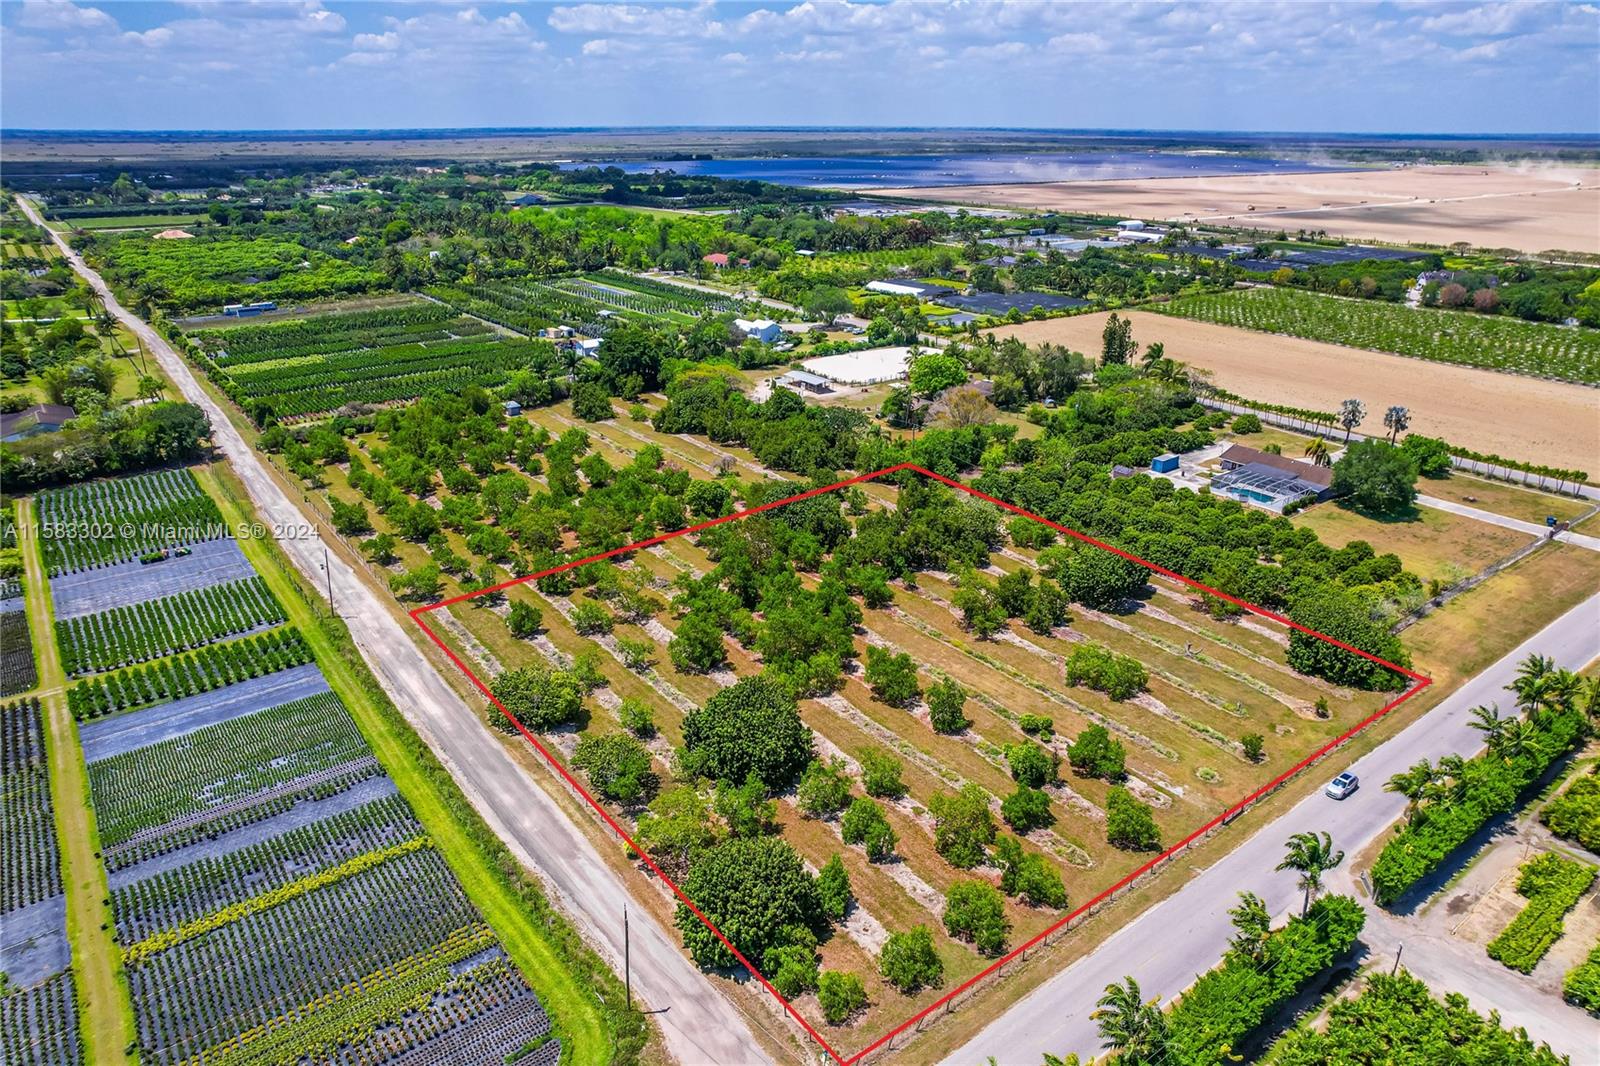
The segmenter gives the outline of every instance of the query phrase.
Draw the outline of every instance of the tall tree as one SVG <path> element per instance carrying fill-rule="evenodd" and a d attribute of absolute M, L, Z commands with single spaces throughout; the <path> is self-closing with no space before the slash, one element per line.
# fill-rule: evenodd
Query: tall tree
<path fill-rule="evenodd" d="M 1407 407 L 1396 405 L 1388 408 L 1384 415 L 1384 425 L 1390 432 L 1390 443 L 1396 442 L 1399 434 L 1405 432 L 1410 426 L 1410 414 Z"/>
<path fill-rule="evenodd" d="M 1366 418 L 1366 409 L 1361 400 L 1353 398 L 1342 401 L 1338 417 L 1339 424 L 1346 430 L 1345 444 L 1348 444 L 1353 430 Z"/>
<path fill-rule="evenodd" d="M 1286 844 L 1287 852 L 1285 859 L 1275 868 L 1280 871 L 1293 870 L 1299 874 L 1299 883 L 1304 892 L 1303 916 L 1308 911 L 1312 898 L 1320 888 L 1322 875 L 1338 866 L 1344 861 L 1345 853 L 1341 850 L 1335 850 L 1332 845 L 1331 835 L 1326 832 L 1319 833 L 1305 832 L 1294 834 Z"/>
<path fill-rule="evenodd" d="M 1391 776 L 1384 786 L 1384 790 L 1404 796 L 1407 800 L 1407 824 L 1414 823 L 1422 802 L 1435 778 L 1435 770 L 1428 760 L 1422 759 L 1406 770 L 1398 772 Z"/>
<path fill-rule="evenodd" d="M 1121 984 L 1111 983 L 1097 1002 L 1097 1009 L 1089 1016 L 1096 1021 L 1104 1047 L 1118 1052 L 1129 1061 L 1161 1061 L 1167 1054 L 1168 1033 L 1165 1016 L 1159 1008 L 1159 999 L 1143 1000 L 1139 985 L 1133 977 L 1127 976 Z"/>

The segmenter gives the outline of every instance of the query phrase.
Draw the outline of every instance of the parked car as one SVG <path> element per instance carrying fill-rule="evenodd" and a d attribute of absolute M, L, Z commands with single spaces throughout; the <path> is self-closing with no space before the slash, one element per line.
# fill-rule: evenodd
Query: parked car
<path fill-rule="evenodd" d="M 1328 784 L 1325 791 L 1328 796 L 1336 800 L 1342 800 L 1346 798 L 1359 788 L 1359 778 L 1354 773 L 1344 772 L 1339 775 Z"/>

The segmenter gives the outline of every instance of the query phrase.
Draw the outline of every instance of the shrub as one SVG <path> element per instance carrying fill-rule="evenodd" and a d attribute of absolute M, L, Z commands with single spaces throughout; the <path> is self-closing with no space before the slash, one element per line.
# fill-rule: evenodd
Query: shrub
<path fill-rule="evenodd" d="M 1468 762 L 1460 793 L 1448 800 L 1427 806 L 1420 817 L 1391 836 L 1371 869 L 1375 897 L 1380 904 L 1390 904 L 1433 870 L 1492 818 L 1515 808 L 1522 792 L 1541 776 L 1551 763 L 1569 751 L 1586 736 L 1586 723 L 1582 711 L 1565 704 L 1528 719 L 1528 736 L 1515 758 L 1502 758 L 1486 751 Z"/>
<path fill-rule="evenodd" d="M 817 988 L 819 964 L 814 938 L 809 943 L 802 942 L 770 948 L 765 952 L 762 962 L 763 974 L 780 994 L 787 998 L 792 998 Z"/>
<path fill-rule="evenodd" d="M 1600 1016 L 1600 943 L 1590 951 L 1585 961 L 1567 973 L 1563 985 L 1564 996 L 1567 1000 L 1595 1015 Z"/>
<path fill-rule="evenodd" d="M 1573 841 L 1592 852 L 1600 852 L 1600 777 L 1592 771 L 1580 777 L 1558 797 L 1546 806 L 1540 813 L 1540 820 L 1558 837 Z"/>
<path fill-rule="evenodd" d="M 1002 871 L 1000 890 L 1008 895 L 1020 897 L 1031 906 L 1046 906 L 1059 909 L 1067 907 L 1068 897 L 1059 870 L 1042 855 L 1025 851 L 1017 837 L 1005 836 L 997 841 L 994 850 L 994 860 Z"/>
<path fill-rule="evenodd" d="M 490 682 L 490 691 L 511 716 L 530 730 L 541 731 L 575 720 L 579 712 L 582 698 L 576 681 L 571 673 L 534 664 L 503 672 Z M 498 716 L 498 711 L 491 706 L 491 717 Z"/>
<path fill-rule="evenodd" d="M 656 735 L 657 728 L 654 722 L 652 709 L 644 702 L 634 697 L 623 698 L 618 708 L 619 719 L 622 726 L 637 737 L 648 739 Z"/>
<path fill-rule="evenodd" d="M 651 756 L 636 737 L 625 733 L 586 735 L 579 739 L 572 762 L 585 771 L 591 783 L 603 797 L 629 804 L 649 798 L 655 791 L 660 781 L 652 769 Z"/>
<path fill-rule="evenodd" d="M 1234 949 L 1227 953 L 1221 966 L 1200 977 L 1173 1007 L 1168 1019 L 1170 1059 L 1188 1066 L 1218 1066 L 1235 1060 L 1231 1051 L 1316 976 L 1353 946 L 1366 919 L 1359 903 L 1345 896 L 1329 896 L 1316 900 L 1305 916 L 1292 918 L 1281 930 L 1267 934 L 1257 955 Z"/>
<path fill-rule="evenodd" d="M 880 748 L 870 747 L 861 750 L 857 755 L 862 771 L 863 787 L 869 795 L 882 798 L 897 798 L 904 795 L 907 790 L 901 779 L 903 767 L 902 761 Z"/>
<path fill-rule="evenodd" d="M 924 987 L 937 987 L 942 983 L 943 964 L 935 949 L 931 932 L 926 926 L 918 925 L 909 930 L 890 934 L 881 952 L 879 966 L 882 976 L 902 993 L 911 994 Z"/>
<path fill-rule="evenodd" d="M 815 818 L 829 818 L 841 811 L 850 803 L 850 782 L 844 761 L 836 758 L 826 762 L 814 759 L 807 767 L 801 778 L 796 797 L 797 805 L 805 815 Z"/>
<path fill-rule="evenodd" d="M 1352 1066 L 1377 1066 L 1381 1063 L 1493 1063 L 1497 1066 L 1563 1066 L 1568 1060 L 1543 1045 L 1536 1047 L 1523 1029 L 1502 1029 L 1498 1016 L 1493 1014 L 1487 1019 L 1473 1011 L 1464 996 L 1448 995 L 1442 1002 L 1430 995 L 1427 985 L 1408 974 L 1390 975 L 1380 973 L 1369 976 L 1364 992 L 1355 999 L 1342 999 L 1331 1008 L 1330 1022 L 1324 1029 L 1302 1025 L 1277 1043 L 1271 1060 L 1278 1066 L 1326 1066 L 1332 1062 Z"/>
<path fill-rule="evenodd" d="M 1250 413 L 1245 413 L 1235 418 L 1231 427 L 1232 431 L 1237 434 L 1254 434 L 1262 431 L 1262 423 L 1257 415 Z"/>
<path fill-rule="evenodd" d="M 1065 667 L 1065 677 L 1068 684 L 1085 686 L 1101 691 L 1114 700 L 1125 700 L 1143 691 L 1149 681 L 1145 667 L 1134 658 L 1116 653 L 1094 643 L 1079 643 L 1073 647 Z"/>
<path fill-rule="evenodd" d="M 830 920 L 837 922 L 843 920 L 854 899 L 849 877 L 840 855 L 835 853 L 819 872 L 816 883 L 819 902 L 823 912 Z"/>
<path fill-rule="evenodd" d="M 968 782 L 956 794 L 940 793 L 931 798 L 929 808 L 935 819 L 935 843 L 937 852 L 956 867 L 964 869 L 975 867 L 984 860 L 987 846 L 995 839 L 995 824 L 988 805 L 988 794 L 978 785 Z"/>
<path fill-rule="evenodd" d="M 931 687 L 927 694 L 931 724 L 936 731 L 948 734 L 961 732 L 971 724 L 963 712 L 966 696 L 964 689 L 952 679 L 947 679 Z"/>
<path fill-rule="evenodd" d="M 1046 739 L 1053 737 L 1053 718 L 1034 714 L 1025 713 L 1018 717 L 1018 727 L 1026 734 Z"/>
<path fill-rule="evenodd" d="M 1051 825 L 1055 821 L 1048 795 L 1041 790 L 1023 785 L 1001 803 L 1002 818 L 1018 833 L 1025 834 L 1035 829 Z"/>
<path fill-rule="evenodd" d="M 613 627 L 614 621 L 610 612 L 603 604 L 590 600 L 585 600 L 576 604 L 572 611 L 571 619 L 574 629 L 581 635 L 589 636 L 610 633 Z"/>
<path fill-rule="evenodd" d="M 907 706 L 920 696 L 915 663 L 908 653 L 892 653 L 876 646 L 868 646 L 865 677 L 876 699 L 890 706 Z"/>
<path fill-rule="evenodd" d="M 526 639 L 535 635 L 542 626 L 542 613 L 539 608 L 523 600 L 516 600 L 511 604 L 506 621 L 511 634 L 518 639 Z"/>
<path fill-rule="evenodd" d="M 1059 756 L 1039 744 L 1024 742 L 1006 747 L 1005 753 L 1012 777 L 1021 785 L 1027 788 L 1039 789 L 1056 780 Z"/>
<path fill-rule="evenodd" d="M 1517 891 L 1529 900 L 1527 905 L 1499 936 L 1486 945 L 1489 956 L 1522 973 L 1530 973 L 1562 933 L 1564 917 L 1595 880 L 1597 868 L 1553 853 L 1546 853 L 1525 864 L 1519 877 Z"/>
<path fill-rule="evenodd" d="M 853 801 L 841 820 L 841 834 L 846 844 L 861 844 L 872 862 L 884 862 L 892 857 L 898 838 L 879 807 L 874 801 L 865 797 L 858 797 Z"/>
<path fill-rule="evenodd" d="M 616 646 L 624 665 L 631 670 L 643 672 L 650 667 L 655 651 L 655 645 L 650 640 L 624 637 L 616 640 Z"/>
<path fill-rule="evenodd" d="M 1102 725 L 1090 725 L 1083 730 L 1068 750 L 1068 761 L 1076 771 L 1087 776 L 1098 777 L 1111 781 L 1118 781 L 1125 777 L 1125 749 L 1122 743 L 1112 738 L 1108 730 Z"/>
<path fill-rule="evenodd" d="M 592 382 L 578 382 L 572 390 L 573 413 L 579 418 L 590 422 L 607 420 L 615 417 L 611 406 L 609 393 L 602 383 Z"/>
<path fill-rule="evenodd" d="M 947 892 L 943 918 L 946 929 L 952 937 L 972 942 L 980 953 L 991 956 L 999 955 L 1003 952 L 1010 927 L 1004 912 L 1004 901 L 999 891 L 985 881 L 964 881 L 953 884 Z"/>
<path fill-rule="evenodd" d="M 866 1003 L 864 986 L 859 976 L 837 971 L 825 971 L 820 974 L 818 985 L 818 998 L 826 1019 L 830 1024 L 837 1025 L 845 1021 Z"/>
<path fill-rule="evenodd" d="M 1137 800 L 1125 789 L 1120 786 L 1113 786 L 1108 794 L 1107 815 L 1107 840 L 1115 846 L 1128 850 L 1143 851 L 1160 849 L 1159 829 L 1154 820 L 1150 806 Z"/>
<path fill-rule="evenodd" d="M 1256 733 L 1244 734 L 1241 740 L 1241 747 L 1247 759 L 1253 762 L 1260 762 L 1264 757 L 1264 749 L 1265 739 L 1263 735 Z"/>
<path fill-rule="evenodd" d="M 1409 667 L 1410 659 L 1397 637 L 1390 633 L 1385 623 L 1374 620 L 1368 607 L 1353 594 L 1335 585 L 1323 585 L 1297 597 L 1289 613 L 1290 619 L 1295 623 L 1400 666 Z M 1406 678 L 1393 670 L 1298 630 L 1291 630 L 1289 637 L 1288 664 L 1299 672 L 1321 677 L 1338 684 L 1379 691 L 1394 691 L 1404 687 Z"/>

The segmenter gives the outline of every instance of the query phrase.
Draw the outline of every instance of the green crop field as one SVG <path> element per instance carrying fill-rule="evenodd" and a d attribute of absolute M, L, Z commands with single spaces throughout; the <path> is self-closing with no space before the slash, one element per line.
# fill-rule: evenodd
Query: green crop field
<path fill-rule="evenodd" d="M 153 292 L 162 305 L 181 310 L 216 309 L 233 301 L 309 299 L 386 287 L 384 274 L 307 248 L 292 241 L 270 238 L 199 237 L 189 240 L 158 241 L 141 234 L 100 237 L 89 252 L 119 284 L 137 284 Z"/>
<path fill-rule="evenodd" d="M 502 384 L 513 370 L 536 364 L 552 355 L 548 346 L 503 336 L 484 323 L 433 303 L 404 306 L 202 331 L 195 338 L 206 361 L 206 368 L 233 399 L 263 421 L 267 413 L 284 420 L 321 414 L 351 403 L 380 404 L 412 399 L 432 389 L 458 390 L 473 385 L 491 387 Z"/>
<path fill-rule="evenodd" d="M 1544 324 L 1467 312 L 1413 308 L 1375 301 L 1356 300 L 1278 288 L 1259 288 L 1191 296 L 1147 308 L 1162 313 L 1217 324 L 1381 351 L 1447 363 L 1527 374 L 1586 384 L 1600 384 L 1600 331 Z"/>

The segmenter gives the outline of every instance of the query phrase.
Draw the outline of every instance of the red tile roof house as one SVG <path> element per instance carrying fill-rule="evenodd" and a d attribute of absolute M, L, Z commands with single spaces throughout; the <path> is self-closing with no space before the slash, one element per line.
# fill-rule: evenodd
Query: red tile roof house
<path fill-rule="evenodd" d="M 703 256 L 703 261 L 721 269 L 729 265 L 729 257 L 723 253 L 713 253 Z"/>

